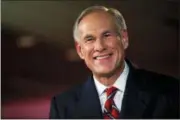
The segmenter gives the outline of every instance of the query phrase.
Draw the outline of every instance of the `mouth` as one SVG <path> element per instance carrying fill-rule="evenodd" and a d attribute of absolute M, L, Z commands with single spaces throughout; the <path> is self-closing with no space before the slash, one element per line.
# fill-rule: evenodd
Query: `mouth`
<path fill-rule="evenodd" d="M 98 60 L 104 59 L 108 58 L 114 54 L 112 53 L 108 54 L 100 55 L 93 57 L 93 59 Z"/>

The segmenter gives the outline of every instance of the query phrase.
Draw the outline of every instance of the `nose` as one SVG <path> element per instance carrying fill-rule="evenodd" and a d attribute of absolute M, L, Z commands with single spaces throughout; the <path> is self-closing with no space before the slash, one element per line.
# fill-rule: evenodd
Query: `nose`
<path fill-rule="evenodd" d="M 104 41 L 100 39 L 97 39 L 95 43 L 95 49 L 94 47 L 95 51 L 99 51 L 100 52 L 105 50 L 106 49 Z"/>

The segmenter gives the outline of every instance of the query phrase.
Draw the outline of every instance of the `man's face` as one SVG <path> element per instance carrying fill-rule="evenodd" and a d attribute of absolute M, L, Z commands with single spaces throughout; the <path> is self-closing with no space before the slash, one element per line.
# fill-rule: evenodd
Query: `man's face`
<path fill-rule="evenodd" d="M 93 73 L 94 74 L 100 76 L 108 76 L 115 73 L 116 71 L 121 69 L 124 59 L 124 51 L 127 47 L 128 45 L 128 41 L 126 38 L 127 36 L 122 35 L 122 37 L 119 36 L 113 19 L 109 14 L 102 11 L 103 12 L 95 12 L 91 13 L 83 18 L 80 22 L 79 27 L 79 39 L 77 43 L 76 44 L 76 48 L 78 53 L 81 58 L 85 60 L 85 62 L 88 67 Z"/>

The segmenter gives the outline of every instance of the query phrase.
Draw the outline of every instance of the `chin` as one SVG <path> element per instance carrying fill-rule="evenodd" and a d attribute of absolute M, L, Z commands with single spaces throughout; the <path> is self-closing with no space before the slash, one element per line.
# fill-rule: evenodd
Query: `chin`
<path fill-rule="evenodd" d="M 95 71 L 94 73 L 99 76 L 106 77 L 111 76 L 113 74 L 113 70 L 105 70 L 101 71 L 99 70 L 100 71 Z"/>

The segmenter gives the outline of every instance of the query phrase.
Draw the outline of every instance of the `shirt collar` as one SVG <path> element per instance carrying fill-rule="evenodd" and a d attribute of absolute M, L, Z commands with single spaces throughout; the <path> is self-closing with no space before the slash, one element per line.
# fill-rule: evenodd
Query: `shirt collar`
<path fill-rule="evenodd" d="M 113 86 L 117 88 L 122 92 L 124 92 L 126 84 L 127 78 L 129 72 L 129 68 L 126 62 L 125 61 L 125 66 L 121 75 L 120 75 L 112 86 Z M 102 95 L 102 94 L 107 87 L 108 89 L 108 87 L 100 83 L 95 77 L 96 76 L 93 76 L 95 83 L 96 88 L 99 96 Z"/>

